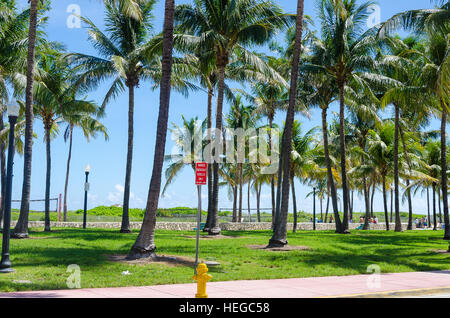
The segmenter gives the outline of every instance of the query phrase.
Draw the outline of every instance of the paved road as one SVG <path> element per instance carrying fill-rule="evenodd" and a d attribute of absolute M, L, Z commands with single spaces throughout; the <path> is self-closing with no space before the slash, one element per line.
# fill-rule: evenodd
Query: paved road
<path fill-rule="evenodd" d="M 299 278 L 285 279 L 214 282 L 214 278 L 207 286 L 207 292 L 210 298 L 300 298 L 325 297 L 450 297 L 450 271 L 436 271 L 430 272 L 392 273 L 378 275 L 372 274 L 362 275 Z M 0 297 L 22 297 L 45 298 L 63 297 L 74 298 L 137 298 L 193 298 L 196 291 L 196 284 L 188 284 L 162 285 L 152 286 L 109 288 L 71 289 L 64 290 L 0 293 Z"/>

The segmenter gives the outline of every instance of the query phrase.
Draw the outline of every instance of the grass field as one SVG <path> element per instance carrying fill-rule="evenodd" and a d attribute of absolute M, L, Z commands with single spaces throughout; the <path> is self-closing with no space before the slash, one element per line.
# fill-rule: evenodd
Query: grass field
<path fill-rule="evenodd" d="M 122 218 L 122 208 L 118 208 L 114 207 L 114 213 L 109 214 L 103 214 L 95 208 L 87 212 L 87 222 L 121 222 Z M 160 222 L 196 222 L 195 209 L 190 209 L 187 214 L 178 214 L 176 210 L 164 216 L 157 216 L 157 220 Z M 68 211 L 67 216 L 67 222 L 83 222 L 83 214 L 81 210 L 76 211 Z M 129 217 L 131 222 L 142 222 L 144 211 L 137 209 L 133 210 L 139 210 L 138 213 L 131 213 Z M 29 214 L 29 221 L 44 221 L 44 212 L 33 212 Z M 309 222 L 312 218 L 313 214 L 302 212 L 298 212 L 298 222 Z M 219 222 L 232 222 L 231 212 L 223 212 L 219 217 Z M 271 213 L 263 212 L 261 215 L 261 222 L 271 222 L 272 217 Z M 408 222 L 408 212 L 401 212 L 400 215 L 401 220 L 404 224 Z M 379 222 L 384 222 L 384 212 L 374 212 L 374 215 L 378 217 Z M 354 223 L 359 223 L 359 217 L 365 213 L 358 213 L 354 212 L 353 219 Z M 58 212 L 50 212 L 51 221 L 58 221 Z M 19 214 L 18 210 L 13 210 L 11 216 L 14 221 L 18 220 Z M 244 208 L 243 213 L 244 222 L 248 222 L 248 213 Z M 294 219 L 293 215 L 291 212 L 288 216 L 288 222 L 292 223 Z M 413 219 L 417 218 L 421 218 L 425 216 L 420 214 L 413 214 Z M 252 213 L 252 222 L 257 222 L 256 215 Z M 201 218 L 206 219 L 206 210 Z M 318 213 L 316 218 L 320 219 L 320 213 Z"/>
<path fill-rule="evenodd" d="M 440 249 L 445 251 L 448 247 L 448 242 L 442 240 L 443 231 L 418 230 L 399 233 L 380 231 L 354 231 L 349 235 L 337 235 L 330 231 L 303 231 L 288 234 L 289 245 L 307 246 L 310 250 L 298 250 L 283 252 L 249 249 L 247 245 L 258 245 L 267 244 L 271 231 L 223 232 L 224 237 L 219 239 L 202 239 L 200 243 L 200 257 L 205 260 L 215 260 L 221 263 L 221 267 L 211 268 L 212 281 L 255 279 L 266 279 L 357 274 L 366 273 L 368 265 L 377 264 L 385 272 L 425 271 L 450 269 L 450 254 L 438 254 L 433 251 Z M 15 273 L 0 275 L 0 291 L 53 289 L 67 289 L 66 281 L 70 274 L 66 267 L 71 264 L 78 264 L 81 269 L 81 288 L 93 287 L 139 286 L 159 284 L 188 283 L 192 282 L 193 269 L 188 266 L 170 266 L 158 263 L 132 264 L 108 261 L 107 255 L 126 254 L 138 234 L 137 230 L 130 234 L 120 234 L 117 230 L 99 229 L 56 229 L 50 233 L 45 233 L 34 228 L 30 233 L 30 239 L 22 240 L 11 240 L 11 259 Z M 194 258 L 195 254 L 194 232 L 157 231 L 156 235 L 157 251 L 158 255 L 176 255 Z M 121 275 L 128 270 L 131 275 Z"/>

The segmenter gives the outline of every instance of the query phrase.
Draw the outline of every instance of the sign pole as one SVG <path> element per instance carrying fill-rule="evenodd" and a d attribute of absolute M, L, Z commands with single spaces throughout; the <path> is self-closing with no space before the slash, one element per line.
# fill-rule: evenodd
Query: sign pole
<path fill-rule="evenodd" d="M 203 162 L 197 162 L 195 172 L 195 184 L 197 185 L 198 199 L 197 223 L 196 244 L 196 254 L 194 268 L 194 272 L 197 276 L 198 257 L 199 251 L 199 242 L 201 219 L 201 211 L 202 213 L 201 204 L 201 186 L 206 185 L 207 173 L 207 163 Z"/>
<path fill-rule="evenodd" d="M 197 271 L 199 251 L 199 237 L 201 218 L 201 185 L 197 185 L 198 199 L 198 205 L 197 220 L 197 224 L 196 243 L 196 254 L 194 267 L 194 271 L 195 275 L 197 275 Z"/>

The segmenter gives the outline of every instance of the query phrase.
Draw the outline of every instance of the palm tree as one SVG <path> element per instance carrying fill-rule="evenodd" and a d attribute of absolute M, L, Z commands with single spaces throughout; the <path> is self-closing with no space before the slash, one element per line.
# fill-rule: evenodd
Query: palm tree
<path fill-rule="evenodd" d="M 12 234 L 12 237 L 17 238 L 28 238 L 28 218 L 30 197 L 31 185 L 31 172 L 32 154 L 33 132 L 33 123 L 34 119 L 33 106 L 33 93 L 34 77 L 35 55 L 36 36 L 38 21 L 38 15 L 39 7 L 39 3 L 43 4 L 43 0 L 29 0 L 30 6 L 28 37 L 28 44 L 26 68 L 25 111 L 26 124 L 25 133 L 24 158 L 23 179 L 21 201 L 20 212 L 18 220 Z"/>
<path fill-rule="evenodd" d="M 380 126 L 377 130 L 372 130 L 369 132 L 368 151 L 371 163 L 376 170 L 377 174 L 381 175 L 381 184 L 383 195 L 383 201 L 386 226 L 386 230 L 389 231 L 389 222 L 387 200 L 387 196 L 386 192 L 388 188 L 387 176 L 391 173 L 392 169 L 393 155 L 393 145 L 395 129 L 391 122 L 386 122 Z"/>
<path fill-rule="evenodd" d="M 165 160 L 171 162 L 165 171 L 166 182 L 163 187 L 162 194 L 164 195 L 169 185 L 174 181 L 176 177 L 183 169 L 186 165 L 190 165 L 195 173 L 195 162 L 202 161 L 203 145 L 199 150 L 196 144 L 196 140 L 200 135 L 202 138 L 206 130 L 207 121 L 199 122 L 198 117 L 187 120 L 182 116 L 183 123 L 181 127 L 172 122 L 172 128 L 169 129 L 173 136 L 177 136 L 175 143 L 178 147 L 180 151 L 180 154 L 174 154 L 166 155 Z M 190 153 L 187 153 L 188 149 Z"/>
<path fill-rule="evenodd" d="M 318 174 L 320 169 L 316 162 L 316 158 L 318 154 L 318 148 L 315 139 L 315 135 L 317 128 L 315 127 L 304 133 L 302 131 L 302 126 L 300 122 L 296 120 L 294 120 L 292 131 L 292 141 L 291 162 L 290 181 L 292 190 L 294 211 L 294 217 L 293 232 L 296 233 L 297 221 L 297 206 L 295 196 L 295 187 L 294 185 L 295 177 L 299 178 L 302 182 L 307 181 L 313 174 Z"/>
<path fill-rule="evenodd" d="M 21 12 L 17 12 L 13 2 L 0 3 L 0 94 L 0 102 L 1 106 L 0 115 L 0 131 L 5 128 L 3 118 L 6 107 L 2 106 L 7 104 L 10 97 L 8 93 L 7 83 L 11 82 L 11 78 L 18 69 L 22 69 L 26 61 L 26 48 L 27 50 L 26 40 L 28 36 L 27 28 L 29 20 L 29 10 L 25 10 Z M 6 185 L 6 149 L 5 142 L 7 142 L 7 137 L 5 141 L 0 143 L 0 158 L 1 184 L 0 220 L 2 220 Z"/>
<path fill-rule="evenodd" d="M 160 192 L 161 178 L 166 140 L 168 116 L 170 101 L 172 66 L 173 60 L 172 56 L 173 50 L 173 30 L 175 5 L 174 0 L 165 0 L 165 9 L 163 34 L 162 72 L 160 90 L 160 109 L 158 119 L 153 171 L 149 189 L 146 210 L 140 232 L 127 257 L 129 259 L 136 259 L 146 257 L 154 257 L 156 246 L 154 240 L 154 236 L 156 221 L 156 215 Z"/>
<path fill-rule="evenodd" d="M 225 134 L 233 136 L 233 144 L 236 150 L 238 150 L 237 155 L 237 167 L 238 171 L 237 178 L 237 183 L 239 186 L 239 195 L 238 222 L 240 222 L 242 215 L 242 203 L 243 193 L 242 189 L 244 182 L 243 170 L 244 164 L 244 159 L 246 158 L 249 151 L 248 147 L 244 147 L 244 153 L 238 151 L 242 144 L 240 143 L 244 141 L 244 145 L 248 145 L 248 141 L 249 137 L 246 135 L 244 140 L 239 140 L 235 137 L 233 132 L 230 133 L 230 129 L 236 130 L 241 129 L 245 132 L 249 129 L 256 128 L 257 123 L 259 120 L 259 116 L 255 112 L 255 108 L 252 106 L 244 106 L 242 100 L 242 96 L 238 94 L 234 104 L 231 108 L 229 113 L 226 117 L 227 127 L 225 127 Z M 244 158 L 240 158 L 242 154 Z"/>
<path fill-rule="evenodd" d="M 65 117 L 69 117 L 72 113 L 92 113 L 97 111 L 96 105 L 92 102 L 77 99 L 71 83 L 71 72 L 67 60 L 61 57 L 59 53 L 53 51 L 49 51 L 40 56 L 38 64 L 39 70 L 36 76 L 35 90 L 34 94 L 35 98 L 34 113 L 42 119 L 45 133 L 44 139 L 46 146 L 46 154 L 47 164 L 45 194 L 45 227 L 44 231 L 50 231 L 50 217 L 49 213 L 50 195 L 51 159 L 51 139 L 56 136 L 59 130 L 59 123 L 63 121 Z"/>
<path fill-rule="evenodd" d="M 427 38 L 428 44 L 427 60 L 425 65 L 418 75 L 420 79 L 419 83 L 422 93 L 424 88 L 437 99 L 438 105 L 435 109 L 440 112 L 441 118 L 441 183 L 442 193 L 447 193 L 447 175 L 446 152 L 446 128 L 448 109 L 449 92 L 448 83 L 448 77 L 450 73 L 450 44 L 448 38 L 450 31 L 450 3 L 443 1 L 437 1 L 441 6 L 437 8 L 428 10 L 411 10 L 397 14 L 382 24 L 378 35 L 383 36 L 402 26 L 405 29 Z M 443 195 L 443 204 L 445 228 L 444 239 L 450 240 L 450 221 L 448 213 L 448 200 L 447 195 Z"/>
<path fill-rule="evenodd" d="M 346 162 L 345 125 L 345 87 L 353 81 L 368 97 L 375 98 L 366 80 L 378 81 L 379 77 L 369 73 L 375 66 L 370 54 L 374 44 L 373 37 L 360 33 L 361 26 L 367 22 L 367 8 L 374 3 L 366 2 L 358 6 L 354 0 L 344 0 L 340 1 L 330 0 L 323 0 L 320 2 L 319 13 L 321 24 L 322 36 L 324 45 L 329 48 L 328 62 L 326 70 L 334 79 L 339 93 L 340 145 L 340 160 L 342 181 L 343 199 L 343 208 L 344 212 L 342 228 L 342 233 L 348 233 L 348 214 L 349 202 Z"/>
<path fill-rule="evenodd" d="M 222 114 L 224 98 L 225 78 L 225 71 L 234 50 L 239 49 L 245 59 L 250 60 L 258 57 L 244 49 L 253 44 L 261 45 L 267 42 L 275 35 L 277 31 L 289 25 L 290 17 L 283 13 L 280 7 L 271 1 L 251 0 L 237 0 L 232 2 L 224 0 L 196 0 L 193 5 L 187 4 L 178 6 L 176 19 L 182 29 L 195 37 L 196 46 L 202 46 L 207 50 L 214 53 L 217 70 L 217 78 L 218 90 L 215 128 L 217 132 L 222 132 Z M 218 162 L 213 162 L 213 213 L 208 234 L 215 235 L 220 233 L 217 216 L 219 173 Z"/>
<path fill-rule="evenodd" d="M 317 105 L 321 109 L 322 125 L 322 136 L 324 156 L 324 163 L 327 170 L 327 179 L 329 191 L 330 192 L 337 234 L 343 232 L 342 225 L 338 209 L 336 185 L 333 177 L 332 160 L 330 157 L 329 149 L 329 145 L 327 113 L 329 106 L 334 100 L 337 93 L 337 88 L 332 77 L 331 77 L 326 70 L 326 66 L 328 62 L 328 56 L 327 47 L 318 39 L 314 39 L 312 47 L 312 53 L 308 62 L 303 67 L 310 76 L 315 93 L 310 100 L 310 105 L 313 106 Z"/>
<path fill-rule="evenodd" d="M 159 42 L 154 39 L 149 41 L 149 36 L 152 29 L 152 11 L 156 0 L 138 1 L 140 19 L 131 16 L 125 7 L 121 5 L 121 1 L 105 1 L 106 13 L 106 33 L 104 33 L 88 18 L 82 18 L 88 27 L 89 40 L 102 56 L 98 57 L 78 53 L 74 53 L 69 55 L 73 61 L 76 71 L 80 73 L 79 78 L 76 84 L 86 89 L 95 88 L 103 80 L 112 78 L 113 82 L 104 99 L 102 106 L 103 109 L 109 101 L 128 88 L 128 130 L 127 153 L 123 205 L 122 223 L 120 233 L 130 233 L 129 220 L 129 207 L 131 176 L 133 153 L 134 123 L 134 93 L 141 80 L 158 79 L 160 75 Z"/>
<path fill-rule="evenodd" d="M 64 188 L 63 209 L 63 221 L 66 222 L 67 220 L 67 196 L 69 176 L 71 156 L 72 156 L 72 149 L 73 131 L 75 127 L 80 127 L 87 141 L 91 139 L 96 137 L 97 133 L 102 133 L 106 141 L 108 139 L 107 128 L 92 116 L 94 114 L 86 113 L 74 112 L 64 115 L 64 121 L 68 122 L 67 126 L 64 133 L 64 140 L 65 142 L 69 141 L 69 146 L 65 182 Z"/>
<path fill-rule="evenodd" d="M 279 177 L 279 185 L 282 181 L 282 194 L 278 197 L 281 201 L 281 206 L 279 210 L 277 203 L 275 219 L 276 219 L 272 237 L 269 241 L 268 247 L 282 247 L 288 244 L 287 239 L 287 222 L 289 198 L 290 175 L 291 165 L 292 136 L 297 93 L 300 58 L 302 45 L 303 27 L 304 1 L 298 0 L 297 5 L 296 32 L 293 53 L 290 87 L 289 98 L 289 105 L 287 111 L 280 156 Z"/>

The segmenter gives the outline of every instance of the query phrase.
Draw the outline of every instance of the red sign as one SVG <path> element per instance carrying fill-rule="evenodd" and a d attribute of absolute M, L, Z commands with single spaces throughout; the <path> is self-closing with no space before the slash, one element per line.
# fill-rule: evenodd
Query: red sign
<path fill-rule="evenodd" d="M 207 183 L 207 168 L 208 164 L 204 162 L 198 162 L 196 163 L 195 180 L 195 184 L 198 185 L 206 185 Z"/>

